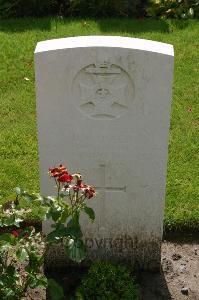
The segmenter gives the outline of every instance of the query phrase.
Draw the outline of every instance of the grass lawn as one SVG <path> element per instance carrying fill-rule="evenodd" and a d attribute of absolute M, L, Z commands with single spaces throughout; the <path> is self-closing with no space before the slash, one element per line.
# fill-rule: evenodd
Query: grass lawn
<path fill-rule="evenodd" d="M 22 186 L 32 191 L 39 191 L 39 181 L 35 101 L 33 53 L 37 42 L 42 40 L 81 35 L 120 35 L 148 39 L 173 44 L 175 51 L 175 62 L 172 109 L 170 137 L 165 219 L 166 228 L 182 229 L 181 228 L 199 229 L 199 161 L 198 157 L 199 143 L 198 129 L 199 125 L 199 98 L 198 53 L 199 39 L 198 41 L 199 25 L 198 20 L 182 21 L 146 20 L 119 20 L 115 19 L 109 20 L 61 20 L 46 18 L 44 19 L 34 19 L 0 20 L 0 146 L 0 156 L 1 174 L 0 185 L 1 203 L 10 194 L 15 186 Z M 38 219 L 41 213 L 40 207 L 34 207 L 31 217 Z"/>

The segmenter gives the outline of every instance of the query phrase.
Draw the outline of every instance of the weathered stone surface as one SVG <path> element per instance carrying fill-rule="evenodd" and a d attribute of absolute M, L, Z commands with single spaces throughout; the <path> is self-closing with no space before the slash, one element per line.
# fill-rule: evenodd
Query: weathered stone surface
<path fill-rule="evenodd" d="M 131 268 L 138 270 L 146 270 L 148 269 L 156 271 L 159 269 L 160 263 L 161 244 L 161 240 L 156 240 L 153 236 L 150 241 L 148 238 L 146 241 L 138 239 L 137 237 L 123 236 L 125 237 L 111 238 L 106 238 L 98 239 L 86 238 L 85 243 L 87 247 L 87 251 L 88 255 L 87 259 L 82 262 L 82 265 L 89 265 L 91 261 L 101 259 L 124 264 Z M 62 244 L 58 244 L 51 247 L 46 256 L 45 259 L 46 266 L 49 268 L 63 268 L 69 265 L 73 265 L 73 262 L 69 261 L 65 253 L 64 247 Z"/>
<path fill-rule="evenodd" d="M 103 258 L 127 261 L 149 269 L 152 261 L 154 266 L 160 264 L 160 244 L 162 236 L 168 141 L 173 63 L 173 46 L 166 44 L 144 40 L 128 38 L 95 36 L 96 37 L 80 37 L 46 41 L 38 43 L 35 53 L 37 104 L 41 185 L 41 193 L 53 195 L 54 191 L 46 173 L 49 166 L 66 163 L 71 172 L 78 171 L 84 174 L 85 181 L 97 188 L 98 194 L 94 200 L 88 200 L 88 204 L 94 208 L 96 213 L 96 220 L 92 224 L 86 217 L 81 220 L 90 259 Z M 50 230 L 49 223 L 43 223 L 44 233 Z"/>

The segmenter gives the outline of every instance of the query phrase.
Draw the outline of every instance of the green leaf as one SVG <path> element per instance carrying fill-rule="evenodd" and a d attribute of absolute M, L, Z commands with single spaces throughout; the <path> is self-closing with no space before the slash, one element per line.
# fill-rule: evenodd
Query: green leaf
<path fill-rule="evenodd" d="M 66 194 L 62 193 L 61 192 L 59 196 L 61 197 L 59 198 L 62 198 L 66 197 Z"/>
<path fill-rule="evenodd" d="M 79 224 L 73 222 L 75 221 L 72 219 L 68 222 L 66 230 L 66 236 L 70 236 L 71 238 L 78 239 L 82 237 L 83 235 Z"/>
<path fill-rule="evenodd" d="M 36 274 L 35 274 L 31 272 L 29 272 L 28 278 L 29 288 L 33 289 L 36 288 L 38 284 L 38 280 Z"/>
<path fill-rule="evenodd" d="M 10 244 L 4 241 L 0 241 L 0 254 L 3 253 L 3 252 L 8 250 L 10 246 Z"/>
<path fill-rule="evenodd" d="M 38 285 L 36 286 L 41 287 L 46 287 L 47 285 L 47 279 L 45 275 L 40 275 L 42 276 L 38 276 L 37 280 L 38 278 Z"/>
<path fill-rule="evenodd" d="M 11 265 L 9 265 L 6 270 L 6 273 L 10 276 L 14 276 L 16 272 L 15 267 Z"/>
<path fill-rule="evenodd" d="M 13 223 L 13 225 L 14 225 L 18 227 L 19 227 L 21 222 L 23 222 L 23 219 L 18 217 L 19 218 L 16 217 Z"/>
<path fill-rule="evenodd" d="M 55 201 L 57 204 L 57 198 L 53 196 L 46 196 L 48 197 L 43 197 L 45 203 L 49 203 L 53 204 Z"/>
<path fill-rule="evenodd" d="M 25 248 L 21 248 L 23 249 L 18 249 L 16 253 L 16 257 L 20 260 L 18 261 L 23 261 L 28 258 L 28 254 Z"/>
<path fill-rule="evenodd" d="M 55 222 L 60 218 L 61 214 L 61 207 L 59 206 L 55 206 L 57 207 L 52 207 L 49 211 L 48 213 L 51 214 L 52 220 Z"/>
<path fill-rule="evenodd" d="M 62 212 L 61 217 L 59 221 L 62 223 L 66 223 L 66 221 L 69 215 L 69 210 L 67 205 L 66 208 L 65 206 Z"/>
<path fill-rule="evenodd" d="M 85 206 L 84 208 L 84 212 L 90 217 L 90 219 L 94 221 L 95 217 L 95 213 L 93 209 L 89 207 Z"/>
<path fill-rule="evenodd" d="M 29 201 L 39 200 L 39 201 L 43 200 L 42 196 L 41 195 L 37 193 L 33 193 L 29 194 L 30 193 L 25 193 L 24 196 L 25 199 Z"/>
<path fill-rule="evenodd" d="M 0 242 L 3 241 L 1 242 L 5 242 L 9 244 L 14 245 L 16 241 L 14 236 L 12 234 L 8 233 L 4 233 L 0 235 Z"/>
<path fill-rule="evenodd" d="M 64 299 L 64 294 L 63 289 L 56 281 L 52 279 L 48 279 L 48 287 L 50 294 L 52 300 L 60 300 Z"/>
<path fill-rule="evenodd" d="M 79 215 L 80 215 L 79 211 L 76 210 L 73 216 L 72 220 L 74 224 L 79 226 Z"/>
<path fill-rule="evenodd" d="M 78 263 L 80 263 L 84 258 L 85 260 L 86 254 L 86 248 L 82 240 L 81 239 L 73 240 L 75 239 L 70 239 L 68 243 L 65 247 L 66 252 L 69 258 L 74 261 Z"/>
<path fill-rule="evenodd" d="M 4 226 L 9 226 L 14 225 L 15 221 L 15 216 L 11 216 L 10 218 L 5 218 L 4 221 Z"/>
<path fill-rule="evenodd" d="M 6 299 L 9 299 L 9 297 L 14 296 L 15 296 L 15 290 L 14 292 L 11 288 L 7 288 L 6 287 L 5 292 Z"/>
<path fill-rule="evenodd" d="M 32 251 L 32 252 L 29 253 L 29 263 L 25 268 L 25 270 L 29 273 L 37 272 L 39 266 L 40 267 L 43 263 L 43 257 L 38 255 Z"/>
<path fill-rule="evenodd" d="M 24 197 L 27 201 L 32 202 L 30 201 L 34 200 L 30 194 L 25 194 Z"/>
<path fill-rule="evenodd" d="M 66 228 L 60 228 L 62 229 L 57 229 L 49 233 L 46 238 L 46 241 L 50 243 L 51 242 L 59 241 L 62 237 L 66 236 Z"/>

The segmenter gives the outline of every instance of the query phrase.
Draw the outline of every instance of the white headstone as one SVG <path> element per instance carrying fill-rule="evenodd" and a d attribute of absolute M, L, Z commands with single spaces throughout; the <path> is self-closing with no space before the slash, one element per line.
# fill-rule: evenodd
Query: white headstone
<path fill-rule="evenodd" d="M 82 222 L 85 239 L 90 259 L 108 259 L 130 263 L 139 268 L 154 268 L 160 264 L 160 248 L 162 236 L 168 143 L 173 67 L 173 49 L 172 45 L 146 40 L 122 37 L 96 36 L 88 36 L 51 40 L 37 43 L 35 55 L 37 98 L 37 115 L 38 121 L 41 192 L 45 194 L 52 194 L 54 190 L 46 173 L 50 166 L 66 163 L 70 172 L 78 171 L 84 175 L 84 181 L 96 187 L 98 194 L 94 199 L 88 200 L 88 204 L 95 209 L 96 219 L 93 224 L 85 217 Z M 49 223 L 44 223 L 43 230 L 49 231 Z"/>

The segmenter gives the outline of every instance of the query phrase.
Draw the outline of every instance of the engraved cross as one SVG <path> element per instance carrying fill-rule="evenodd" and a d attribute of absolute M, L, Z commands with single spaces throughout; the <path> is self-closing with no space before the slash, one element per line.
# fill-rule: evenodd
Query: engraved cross
<path fill-rule="evenodd" d="M 112 187 L 106 186 L 106 165 L 104 164 L 100 164 L 101 172 L 100 171 L 101 177 L 101 179 L 102 185 L 95 188 L 98 190 L 100 190 L 104 192 L 109 191 L 122 191 L 126 192 L 126 186 L 120 187 Z"/>
<path fill-rule="evenodd" d="M 126 192 L 126 186 L 116 187 L 107 186 L 106 183 L 106 165 L 104 164 L 100 164 L 100 178 L 101 186 L 95 186 L 96 190 L 99 191 L 100 197 L 101 195 L 101 200 L 98 202 L 99 206 L 99 227 L 103 227 L 105 223 L 105 217 L 106 207 L 105 203 L 106 199 L 106 192 L 111 192 L 109 191 L 118 192 Z"/>

